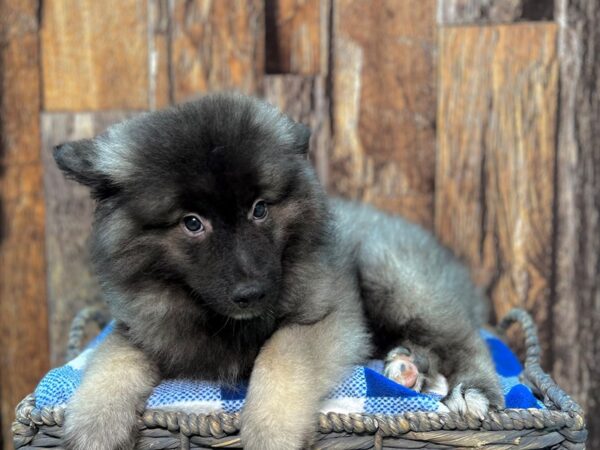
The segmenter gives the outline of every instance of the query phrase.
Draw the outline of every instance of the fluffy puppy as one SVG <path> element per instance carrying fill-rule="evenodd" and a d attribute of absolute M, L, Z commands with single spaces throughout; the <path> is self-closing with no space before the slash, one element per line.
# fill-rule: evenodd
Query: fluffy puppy
<path fill-rule="evenodd" d="M 502 404 L 502 396 L 486 349 L 476 330 L 481 323 L 484 301 L 462 266 L 423 229 L 370 208 L 327 198 L 307 160 L 309 131 L 260 100 L 233 94 L 218 94 L 162 111 L 145 114 L 113 127 L 94 139 L 64 144 L 54 150 L 55 161 L 67 176 L 89 187 L 97 203 L 91 241 L 93 263 L 116 324 L 115 332 L 95 351 L 82 383 L 67 408 L 65 445 L 69 450 L 132 449 L 135 443 L 137 418 L 153 386 L 166 377 L 193 377 L 228 383 L 250 376 L 248 394 L 242 416 L 241 439 L 246 449 L 296 449 L 302 446 L 314 428 L 319 402 L 351 367 L 374 355 L 384 355 L 400 346 L 428 365 L 420 367 L 423 377 L 443 375 L 449 381 L 448 407 L 455 411 L 480 415 Z"/>

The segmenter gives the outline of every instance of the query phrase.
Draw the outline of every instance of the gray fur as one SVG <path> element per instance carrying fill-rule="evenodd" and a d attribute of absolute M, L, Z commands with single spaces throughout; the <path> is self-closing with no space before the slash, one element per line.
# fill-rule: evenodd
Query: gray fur
<path fill-rule="evenodd" d="M 401 345 L 428 361 L 426 374 L 432 381 L 442 374 L 451 387 L 447 403 L 450 409 L 480 415 L 490 406 L 502 407 L 502 398 L 490 358 L 477 332 L 485 310 L 485 301 L 470 280 L 466 269 L 424 229 L 362 205 L 327 198 L 306 158 L 309 132 L 260 100 L 223 93 L 156 113 L 145 114 L 111 128 L 96 139 L 66 144 L 55 149 L 55 160 L 67 176 L 89 186 L 98 203 L 92 235 L 92 259 L 117 325 L 115 337 L 99 348 L 79 390 L 67 409 L 67 449 L 130 449 L 135 435 L 135 417 L 153 385 L 164 377 L 186 376 L 228 383 L 250 376 L 248 395 L 242 417 L 241 439 L 247 449 L 299 449 L 310 435 L 320 400 L 352 366 Z M 207 225 L 197 238 L 184 230 L 183 218 L 193 212 Z M 250 283 L 258 290 L 251 302 L 237 303 L 235 294 Z M 264 199 L 268 207 L 267 219 L 254 221 L 252 206 L 257 199 Z"/>
<path fill-rule="evenodd" d="M 464 390 L 472 387 L 483 391 L 493 407 L 503 406 L 503 398 L 488 351 L 478 332 L 487 314 L 487 304 L 480 290 L 474 286 L 467 270 L 448 249 L 440 245 L 434 237 L 422 228 L 399 217 L 391 216 L 368 206 L 336 200 L 331 203 L 336 219 L 337 233 L 344 246 L 356 248 L 356 262 L 365 311 L 381 357 L 400 345 L 421 353 L 428 359 L 432 378 L 439 372 L 448 378 L 451 389 L 461 383 Z"/>

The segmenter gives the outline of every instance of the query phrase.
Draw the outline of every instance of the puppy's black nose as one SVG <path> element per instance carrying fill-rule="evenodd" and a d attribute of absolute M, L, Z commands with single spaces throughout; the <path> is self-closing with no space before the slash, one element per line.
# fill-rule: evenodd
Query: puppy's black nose
<path fill-rule="evenodd" d="M 233 302 L 237 304 L 240 307 L 244 308 L 264 298 L 265 296 L 265 289 L 260 285 L 256 283 L 244 283 L 238 285 L 234 290 L 232 298 Z"/>

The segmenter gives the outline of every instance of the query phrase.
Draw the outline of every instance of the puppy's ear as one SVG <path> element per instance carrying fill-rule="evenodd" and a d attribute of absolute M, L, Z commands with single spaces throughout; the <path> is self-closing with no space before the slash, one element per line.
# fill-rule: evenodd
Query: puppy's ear
<path fill-rule="evenodd" d="M 115 190 L 115 188 L 108 175 L 102 172 L 97 166 L 97 146 L 93 139 L 85 139 L 77 141 L 65 143 L 57 146 L 53 149 L 53 156 L 58 166 L 63 172 L 67 178 L 71 178 L 84 185 L 90 188 L 92 192 L 92 196 L 99 198 L 105 197 Z"/>
<path fill-rule="evenodd" d="M 294 150 L 296 154 L 303 155 L 307 155 L 309 148 L 309 142 L 311 134 L 311 130 L 305 125 L 301 123 L 296 122 L 293 129 L 294 137 Z"/>

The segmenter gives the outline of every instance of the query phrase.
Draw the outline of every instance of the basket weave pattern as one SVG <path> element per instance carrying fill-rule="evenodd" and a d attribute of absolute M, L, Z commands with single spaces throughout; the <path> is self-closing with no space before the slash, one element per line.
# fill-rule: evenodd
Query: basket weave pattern
<path fill-rule="evenodd" d="M 537 449 L 547 448 L 571 450 L 584 449 L 587 433 L 582 409 L 539 366 L 540 349 L 535 326 L 530 316 L 524 310 L 514 309 L 506 316 L 499 327 L 502 332 L 514 322 L 519 322 L 524 330 L 526 349 L 525 369 L 523 373 L 523 381 L 542 397 L 548 409 L 510 409 L 489 412 L 483 419 L 469 415 L 463 416 L 455 413 L 411 412 L 397 415 L 343 414 L 334 413 L 320 414 L 311 446 L 318 449 L 390 449 L 409 448 L 448 450 L 475 448 L 493 450 Z M 146 410 L 139 420 L 139 436 L 136 449 L 187 449 L 242 448 L 238 435 L 240 424 L 239 414 L 190 414 L 152 410 Z M 12 427 L 15 449 L 28 450 L 47 448 L 61 448 L 65 408 L 59 407 L 38 409 L 31 394 L 16 407 L 16 420 Z M 80 351 L 84 327 L 90 320 L 104 325 L 107 318 L 97 311 L 88 309 L 83 311 L 74 319 L 69 342 L 69 356 L 73 357 Z"/>

